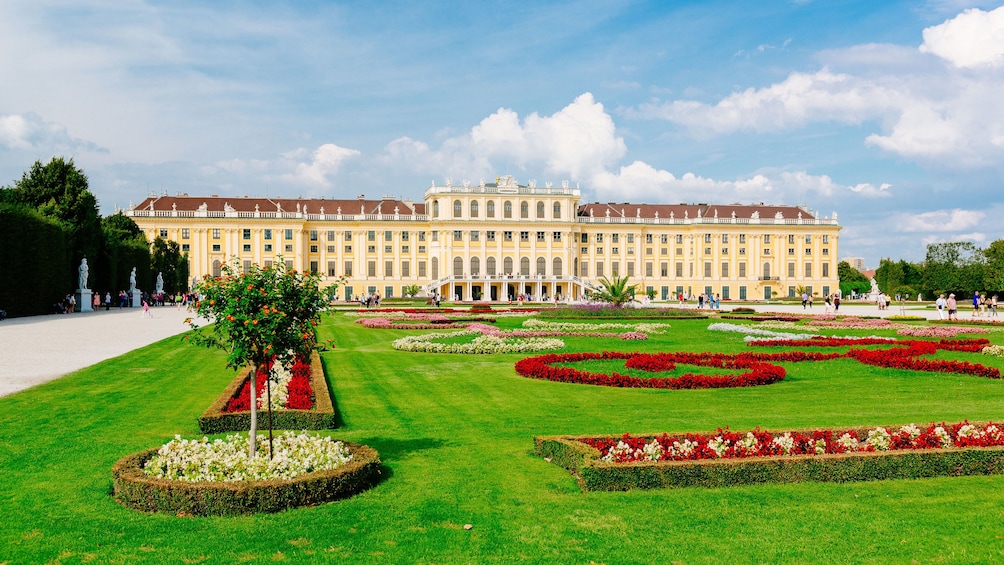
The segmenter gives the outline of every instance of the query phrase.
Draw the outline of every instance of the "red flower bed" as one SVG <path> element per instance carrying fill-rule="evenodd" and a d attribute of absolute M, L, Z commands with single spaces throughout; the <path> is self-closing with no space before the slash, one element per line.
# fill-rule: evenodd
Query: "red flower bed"
<path fill-rule="evenodd" d="M 896 341 L 878 338 L 844 339 L 819 337 L 806 340 L 761 340 L 749 342 L 751 346 L 768 347 L 851 347 L 846 353 L 807 352 L 798 350 L 775 353 L 742 353 L 734 355 L 710 353 L 658 353 L 616 352 L 561 354 L 550 354 L 522 359 L 514 367 L 521 376 L 562 382 L 619 387 L 675 389 L 724 388 L 765 385 L 781 381 L 785 376 L 785 369 L 770 362 L 800 362 L 850 358 L 874 366 L 930 372 L 958 373 L 990 378 L 1000 378 L 1000 370 L 982 365 L 961 361 L 924 359 L 919 356 L 933 354 L 940 350 L 967 352 L 977 352 L 990 343 L 987 339 L 926 341 Z M 617 373 L 596 373 L 556 365 L 591 360 L 610 360 L 624 359 L 627 368 L 655 373 L 675 370 L 677 364 L 702 366 L 726 369 L 747 369 L 746 372 L 718 375 L 702 375 L 687 373 L 678 377 L 641 378 Z M 863 349 L 852 346 L 885 345 L 886 349 Z"/>
<path fill-rule="evenodd" d="M 1004 431 L 999 424 L 973 425 L 967 421 L 953 424 L 933 423 L 924 428 L 911 425 L 898 428 L 888 428 L 770 432 L 758 429 L 746 432 L 735 432 L 723 427 L 710 434 L 689 433 L 682 435 L 663 434 L 653 437 L 639 437 L 626 434 L 619 438 L 613 437 L 575 438 L 580 442 L 598 450 L 604 460 L 616 463 L 630 463 L 644 461 L 674 461 L 834 454 L 885 451 L 1004 446 Z"/>
<path fill-rule="evenodd" d="M 298 357 L 290 368 L 291 378 L 287 387 L 287 400 L 285 408 L 290 409 L 309 410 L 313 408 L 313 391 L 310 383 L 311 371 L 309 359 Z M 222 413 L 250 411 L 250 378 L 243 383 L 238 391 L 228 402 Z M 263 366 L 258 367 L 256 375 L 257 398 L 263 398 L 266 394 L 266 383 L 274 362 L 274 359 Z"/>
<path fill-rule="evenodd" d="M 765 385 L 782 380 L 786 371 L 781 367 L 758 360 L 751 356 L 742 357 L 731 355 L 705 353 L 653 354 L 610 352 L 600 353 L 551 354 L 523 359 L 516 363 L 516 371 L 523 376 L 556 381 L 619 387 L 673 389 L 724 388 Z M 689 373 L 674 378 L 641 378 L 615 373 L 609 374 L 593 373 L 568 367 L 554 367 L 555 364 L 575 362 L 595 359 L 627 359 L 626 366 L 653 372 L 668 370 L 677 363 L 732 369 L 750 369 L 746 372 L 727 375 L 700 375 Z"/>
<path fill-rule="evenodd" d="M 886 349 L 868 349 L 852 348 L 846 353 L 838 356 L 852 358 L 866 364 L 883 367 L 930 372 L 958 373 L 997 379 L 1001 378 L 999 370 L 979 364 L 961 361 L 922 359 L 918 356 L 934 354 L 939 350 L 962 352 L 979 352 L 991 343 L 986 339 L 949 340 L 945 339 L 936 342 L 915 340 L 892 341 L 879 338 L 842 339 L 821 337 L 816 337 L 806 340 L 757 340 L 749 342 L 749 346 L 768 347 L 842 347 L 862 345 L 888 345 L 893 347 Z"/>

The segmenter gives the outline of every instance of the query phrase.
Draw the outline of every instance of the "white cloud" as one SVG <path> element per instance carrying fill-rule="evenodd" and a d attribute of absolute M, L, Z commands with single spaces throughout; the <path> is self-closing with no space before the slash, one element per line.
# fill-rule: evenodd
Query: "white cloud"
<path fill-rule="evenodd" d="M 804 171 L 784 171 L 777 173 L 758 173 L 747 177 L 730 180 L 716 180 L 688 172 L 678 177 L 669 171 L 661 170 L 641 161 L 636 161 L 613 172 L 604 171 L 591 178 L 588 185 L 595 193 L 595 198 L 600 201 L 669 202 L 712 202 L 721 203 L 742 202 L 746 203 L 761 201 L 780 204 L 790 204 L 809 195 L 821 198 L 844 195 L 854 192 L 867 196 L 884 196 L 889 184 L 883 184 L 879 190 L 868 184 L 861 184 L 851 187 L 835 183 L 828 175 L 812 175 Z"/>
<path fill-rule="evenodd" d="M 898 230 L 905 232 L 957 232 L 971 229 L 980 224 L 986 215 L 984 212 L 960 209 L 956 208 L 951 210 L 939 210 L 914 214 L 900 214 L 894 222 Z"/>
<path fill-rule="evenodd" d="M 437 149 L 423 142 L 406 137 L 398 138 L 386 146 L 386 162 L 409 163 L 418 170 L 438 175 L 493 175 L 499 172 L 509 172 L 506 167 L 512 167 L 519 171 L 541 172 L 567 176 L 574 179 L 588 178 L 614 164 L 625 155 L 627 150 L 622 138 L 616 135 L 616 127 L 611 117 L 589 92 L 579 96 L 569 105 L 549 117 L 532 113 L 521 121 L 517 112 L 502 108 L 484 119 L 465 134 L 444 140 Z"/>
<path fill-rule="evenodd" d="M 934 54 L 961 68 L 999 67 L 1004 65 L 1004 6 L 988 12 L 977 9 L 968 9 L 961 14 L 937 26 L 929 27 L 923 31 L 924 42 L 920 47 L 921 52 Z"/>
<path fill-rule="evenodd" d="M 320 146 L 312 152 L 309 162 L 296 163 L 294 172 L 281 176 L 282 180 L 296 184 L 318 187 L 329 187 L 333 176 L 337 173 L 345 161 L 360 155 L 360 151 L 342 147 L 329 143 Z M 286 154 L 290 157 L 303 157 L 302 150 L 292 154 Z"/>
<path fill-rule="evenodd" d="M 72 137 L 65 126 L 47 121 L 32 112 L 21 114 L 0 114 L 0 146 L 13 150 L 25 150 L 49 152 L 70 151 L 82 150 L 100 152 L 106 152 L 106 150 L 91 142 Z"/>

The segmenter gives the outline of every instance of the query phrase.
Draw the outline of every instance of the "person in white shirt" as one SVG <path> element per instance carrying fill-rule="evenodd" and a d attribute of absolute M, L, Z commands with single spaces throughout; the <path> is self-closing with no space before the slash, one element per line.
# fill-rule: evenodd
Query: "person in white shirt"
<path fill-rule="evenodd" d="M 938 311 L 939 320 L 945 320 L 945 311 L 947 307 L 947 302 L 944 294 L 941 294 L 936 301 L 936 307 Z"/>

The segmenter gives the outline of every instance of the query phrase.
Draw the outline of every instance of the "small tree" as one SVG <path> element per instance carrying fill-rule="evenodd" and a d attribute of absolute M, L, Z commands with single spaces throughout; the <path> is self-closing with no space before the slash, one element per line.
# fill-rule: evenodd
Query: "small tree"
<path fill-rule="evenodd" d="M 222 349 L 228 353 L 226 366 L 237 369 L 250 366 L 251 416 L 249 446 L 250 457 L 255 457 L 257 438 L 257 370 L 273 359 L 278 363 L 289 364 L 297 354 L 305 354 L 317 345 L 314 330 L 325 302 L 319 288 L 318 276 L 286 269 L 284 261 L 278 260 L 265 269 L 254 264 L 245 272 L 236 260 L 223 266 L 223 277 L 205 279 L 195 287 L 200 298 L 195 307 L 195 313 L 200 317 L 214 320 L 211 330 L 199 328 L 198 319 L 186 320 L 195 331 L 191 336 L 192 342 Z"/>
<path fill-rule="evenodd" d="M 409 297 L 413 298 L 417 296 L 422 290 L 420 286 L 416 284 L 408 285 L 402 288 L 402 296 Z"/>
<path fill-rule="evenodd" d="M 603 288 L 594 291 L 591 296 L 595 300 L 611 303 L 614 307 L 621 307 L 625 304 L 633 300 L 637 285 L 628 285 L 629 276 L 620 277 L 615 274 L 611 280 L 604 277 L 599 280 Z"/>

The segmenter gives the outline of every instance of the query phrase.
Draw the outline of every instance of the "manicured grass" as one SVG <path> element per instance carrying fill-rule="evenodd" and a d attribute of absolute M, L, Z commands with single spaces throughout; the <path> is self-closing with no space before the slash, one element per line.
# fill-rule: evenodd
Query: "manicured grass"
<path fill-rule="evenodd" d="M 112 464 L 124 455 L 159 445 L 176 434 L 198 437 L 197 418 L 233 377 L 220 353 L 196 348 L 173 338 L 0 401 L 0 563 L 249 563 L 277 561 L 331 563 L 737 563 L 756 562 L 986 563 L 1004 561 L 1004 477 L 972 477 L 837 484 L 769 485 L 739 488 L 583 493 L 564 470 L 531 455 L 533 436 L 704 431 L 727 425 L 735 429 L 828 427 L 1003 419 L 1004 382 L 973 377 L 880 369 L 845 359 L 821 363 L 784 364 L 789 376 L 779 384 L 754 388 L 676 391 L 602 388 L 521 378 L 512 368 L 521 355 L 478 356 L 398 352 L 389 347 L 392 339 L 421 331 L 367 330 L 341 314 L 327 318 L 319 329 L 320 339 L 334 338 L 337 349 L 321 353 L 344 425 L 333 435 L 378 449 L 385 464 L 385 480 L 373 489 L 346 501 L 274 514 L 233 518 L 198 518 L 140 514 L 117 505 L 109 495 Z M 740 335 L 706 332 L 709 320 L 672 320 L 669 332 L 642 342 L 567 337 L 565 351 L 745 351 Z M 1004 368 L 997 358 L 939 352 L 939 357 L 963 359 Z M 867 335 L 884 333 L 826 330 L 826 334 Z M 1003 334 L 991 333 L 993 343 L 1004 342 Z"/>

